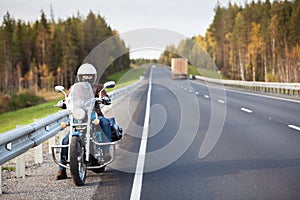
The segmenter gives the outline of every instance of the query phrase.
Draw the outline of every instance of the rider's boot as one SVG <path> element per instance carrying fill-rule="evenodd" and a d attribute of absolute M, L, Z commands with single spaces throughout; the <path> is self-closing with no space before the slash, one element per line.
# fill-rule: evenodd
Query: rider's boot
<path fill-rule="evenodd" d="M 63 169 L 59 169 L 59 170 L 56 175 L 55 178 L 55 180 L 60 180 L 68 178 L 67 177 L 66 169 L 65 168 Z"/>

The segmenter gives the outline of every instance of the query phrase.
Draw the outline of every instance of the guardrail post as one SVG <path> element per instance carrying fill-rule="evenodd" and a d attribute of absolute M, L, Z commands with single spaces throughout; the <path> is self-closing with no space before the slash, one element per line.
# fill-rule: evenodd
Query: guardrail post
<path fill-rule="evenodd" d="M 23 154 L 19 155 L 16 159 L 16 176 L 19 177 L 25 178 L 25 154 Z"/>
<path fill-rule="evenodd" d="M 48 141 L 48 150 L 49 154 L 52 154 L 52 151 L 51 146 L 53 146 L 56 144 L 55 140 L 56 142 L 56 136 L 49 138 Z"/>
<path fill-rule="evenodd" d="M 42 146 L 43 143 L 41 143 L 41 144 L 35 147 L 34 148 L 34 158 L 35 164 L 42 164 L 43 162 L 43 146 L 42 148 L 43 144 Z M 39 120 L 40 119 L 34 119 L 35 122 Z"/>
<path fill-rule="evenodd" d="M 25 178 L 25 164 L 26 166 L 25 159 L 25 153 L 22 154 L 17 157 L 16 158 L 16 176 L 19 177 Z M 18 125 L 15 127 L 21 127 L 25 125 L 23 125 Z"/>
<path fill-rule="evenodd" d="M 34 148 L 34 154 L 35 156 L 34 155 L 35 164 L 39 164 L 43 163 L 43 147 L 42 143 Z"/>

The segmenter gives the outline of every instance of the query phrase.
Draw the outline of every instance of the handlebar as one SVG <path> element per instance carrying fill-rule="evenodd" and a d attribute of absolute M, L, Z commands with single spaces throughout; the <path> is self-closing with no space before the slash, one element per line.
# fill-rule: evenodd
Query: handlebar
<path fill-rule="evenodd" d="M 108 97 L 101 97 L 99 98 L 95 98 L 96 102 L 98 102 L 98 103 L 107 105 L 111 104 L 111 99 Z"/>

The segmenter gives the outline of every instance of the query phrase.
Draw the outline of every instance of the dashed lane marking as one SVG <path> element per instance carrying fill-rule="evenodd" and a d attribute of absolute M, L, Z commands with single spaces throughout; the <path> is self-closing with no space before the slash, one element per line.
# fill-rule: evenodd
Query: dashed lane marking
<path fill-rule="evenodd" d="M 241 108 L 242 111 L 249 113 L 253 113 L 253 111 L 249 109 L 245 108 Z"/>
<path fill-rule="evenodd" d="M 219 98 L 218 102 L 222 104 L 226 103 L 225 102 L 224 100 L 220 100 Z"/>
<path fill-rule="evenodd" d="M 300 131 L 300 127 L 293 125 L 288 125 L 288 127 L 296 130 Z"/>

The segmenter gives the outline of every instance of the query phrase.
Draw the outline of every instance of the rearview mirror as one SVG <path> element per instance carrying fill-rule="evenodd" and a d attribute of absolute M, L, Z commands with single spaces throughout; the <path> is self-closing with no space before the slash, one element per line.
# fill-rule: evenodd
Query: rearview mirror
<path fill-rule="evenodd" d="M 115 82 L 113 81 L 109 81 L 105 83 L 104 84 L 104 88 L 111 88 L 115 87 Z"/>
<path fill-rule="evenodd" d="M 55 91 L 58 92 L 64 92 L 64 87 L 62 86 L 55 86 Z"/>

